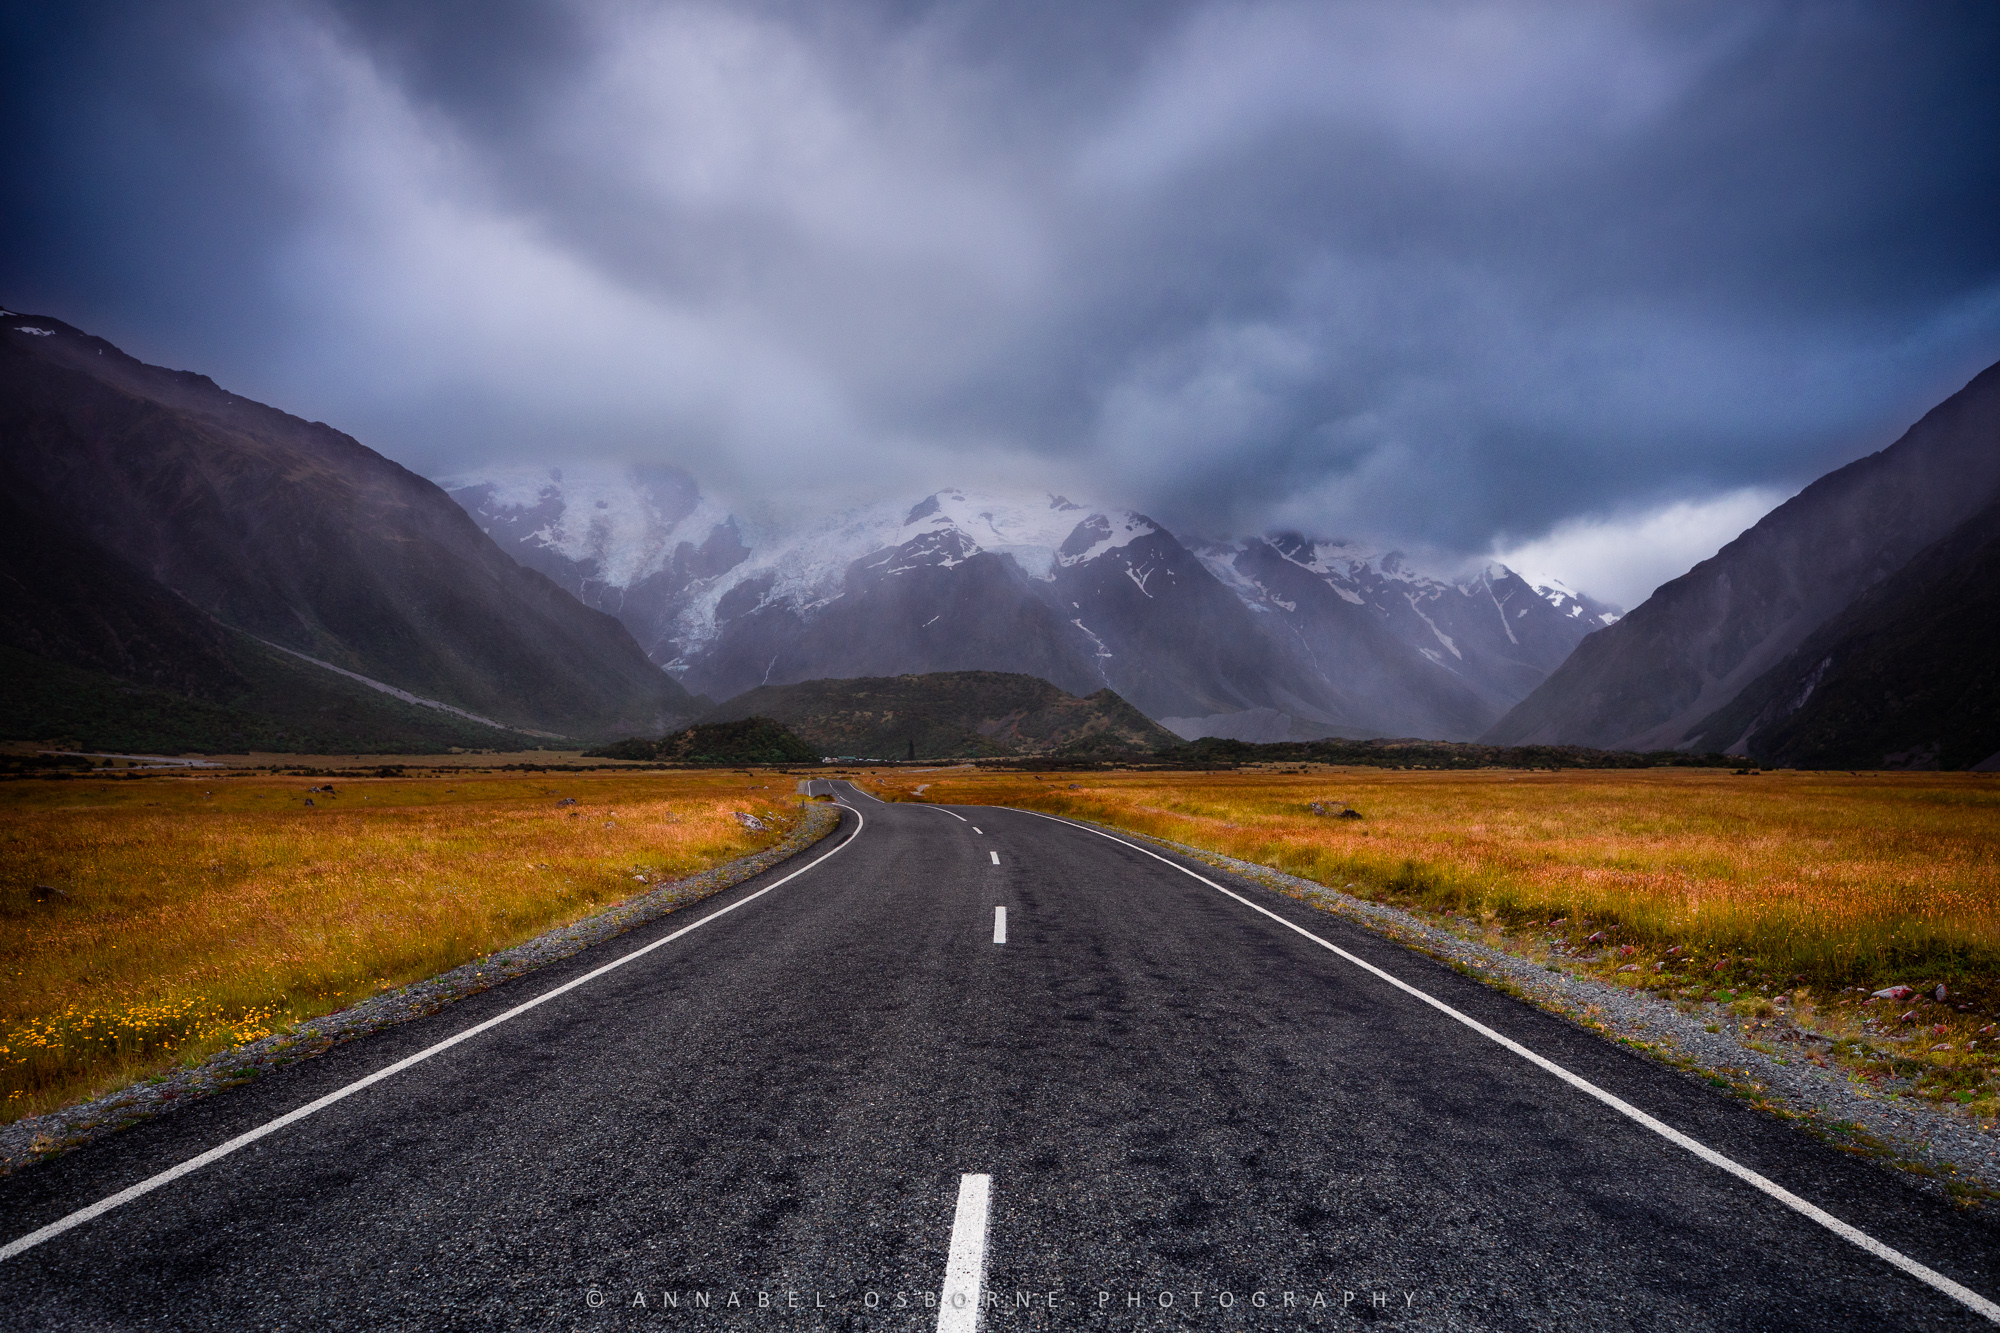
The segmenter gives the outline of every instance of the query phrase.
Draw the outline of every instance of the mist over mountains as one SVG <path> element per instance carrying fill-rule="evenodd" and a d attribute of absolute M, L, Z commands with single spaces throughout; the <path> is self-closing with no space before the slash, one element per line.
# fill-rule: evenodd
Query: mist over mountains
<path fill-rule="evenodd" d="M 792 715 L 840 694 L 824 685 L 944 673 L 1012 673 L 1192 737 L 1255 741 L 1389 737 L 1737 753 L 1767 764 L 2000 768 L 2000 366 L 1986 371 L 1880 452 L 1828 474 L 1626 616 L 1578 591 L 1495 563 L 1456 573 L 1427 570 L 1398 551 L 1288 532 L 1224 539 L 1174 532 L 1142 512 L 1039 490 L 937 490 L 781 522 L 729 512 L 684 471 L 584 464 L 497 468 L 430 483 L 334 429 L 231 394 L 200 374 L 149 366 L 59 320 L 0 312 L 0 655 L 9 680 L 0 725 L 12 739 L 192 750 L 493 747 L 662 733 L 732 700 L 782 699 Z M 953 704 L 959 719 L 1006 715 L 998 698 Z"/>
<path fill-rule="evenodd" d="M 569 464 L 460 474 L 442 483 L 506 551 L 627 625 L 652 658 L 691 690 L 723 699 L 756 687 L 820 679 L 983 669 L 1035 675 L 1082 696 L 1107 687 L 1181 735 L 1263 740 L 1400 735 L 1466 739 L 1485 729 L 1565 658 L 1584 635 L 1616 618 L 1612 609 L 1551 581 L 1535 586 L 1498 564 L 1455 579 L 1423 572 L 1397 552 L 1288 534 L 1227 541 L 1182 538 L 1143 514 L 1048 493 L 947 490 L 843 510 L 784 527 L 764 528 L 722 510 L 683 472 Z"/>

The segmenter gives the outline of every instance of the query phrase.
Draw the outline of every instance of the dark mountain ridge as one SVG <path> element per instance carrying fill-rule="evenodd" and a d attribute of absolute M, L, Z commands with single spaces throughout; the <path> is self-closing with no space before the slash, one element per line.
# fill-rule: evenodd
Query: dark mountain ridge
<path fill-rule="evenodd" d="M 1644 750 L 1714 743 L 1720 715 L 1751 685 L 1786 659 L 1814 632 L 2000 496 L 2000 365 L 1995 365 L 1925 416 L 1892 445 L 1820 478 L 1688 574 L 1663 586 L 1621 621 L 1587 636 L 1564 663 L 1481 738 L 1494 744 L 1557 743 Z"/>
<path fill-rule="evenodd" d="M 1799 767 L 1992 769 L 2000 766 L 2000 501 L 1994 502 L 1868 591 L 1810 635 L 1799 647 L 1691 733 L 1694 746 L 1748 754 L 1764 764 Z"/>
<path fill-rule="evenodd" d="M 437 487 L 339 432 L 223 391 L 205 376 L 149 366 L 55 319 L 0 315 L 0 488 L 15 534 L 0 547 L 0 615 L 7 645 L 40 661 L 96 672 L 214 703 L 243 697 L 248 681 L 239 659 L 268 643 L 526 732 L 592 737 L 660 725 L 699 710 L 680 687 L 651 664 L 616 619 L 584 607 L 543 576 L 516 565 Z"/>

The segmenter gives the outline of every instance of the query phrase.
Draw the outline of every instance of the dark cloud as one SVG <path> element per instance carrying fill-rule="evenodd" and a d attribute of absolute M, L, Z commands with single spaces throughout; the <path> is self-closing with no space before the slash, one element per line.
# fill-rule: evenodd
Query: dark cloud
<path fill-rule="evenodd" d="M 355 433 L 434 473 L 503 456 L 617 455 L 676 460 L 738 495 L 1046 478 L 1213 530 L 1288 525 L 1482 551 L 1585 525 L 1600 552 L 1618 524 L 1657 535 L 1660 513 L 1723 515 L 1875 447 L 2000 351 L 2000 14 L 1989 5 L 1052 3 L 329 4 L 205 3 L 5 10 L 8 208 L 0 222 L 0 299 L 55 313 Z"/>

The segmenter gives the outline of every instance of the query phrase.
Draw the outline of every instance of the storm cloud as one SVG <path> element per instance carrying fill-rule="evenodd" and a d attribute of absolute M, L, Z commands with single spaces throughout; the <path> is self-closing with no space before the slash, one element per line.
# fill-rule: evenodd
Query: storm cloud
<path fill-rule="evenodd" d="M 1819 472 L 1879 447 L 2000 352 L 2000 20 L 1992 6 L 1811 3 L 398 4 L 344 3 L 19 6 L 6 11 L 7 196 L 0 232 L 0 301 L 99 331 L 147 359 L 205 370 L 230 388 L 333 423 L 430 475 L 511 459 L 625 458 L 681 464 L 727 497 L 783 504 L 996 482 L 1081 492 L 1214 535 L 1286 527 L 1414 544 L 1450 555 L 1519 552 L 1627 604 Z"/>

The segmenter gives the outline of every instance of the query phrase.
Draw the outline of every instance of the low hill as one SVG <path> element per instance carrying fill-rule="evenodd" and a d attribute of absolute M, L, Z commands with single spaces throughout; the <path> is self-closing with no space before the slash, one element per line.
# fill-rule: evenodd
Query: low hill
<path fill-rule="evenodd" d="M 1180 740 L 1107 688 L 1081 698 L 1033 675 L 969 671 L 815 681 L 757 688 L 722 703 L 701 720 L 718 723 L 758 715 L 782 721 L 822 755 L 875 759 L 951 759 L 1044 754 L 1075 747 L 1109 746 L 1148 753 L 1180 744 Z"/>
<path fill-rule="evenodd" d="M 620 741 L 585 754 L 589 757 L 694 764 L 788 764 L 817 762 L 820 753 L 783 725 L 767 717 L 755 716 L 734 721 L 698 724 L 655 741 L 635 738 Z"/>

